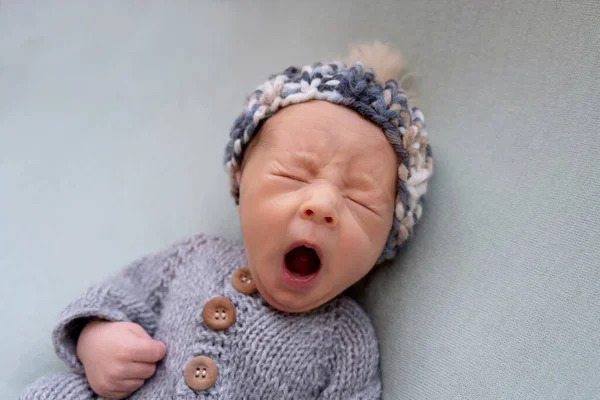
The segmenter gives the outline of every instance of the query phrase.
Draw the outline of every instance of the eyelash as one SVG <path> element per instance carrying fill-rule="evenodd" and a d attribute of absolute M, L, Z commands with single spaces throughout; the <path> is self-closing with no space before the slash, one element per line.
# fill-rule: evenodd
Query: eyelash
<path fill-rule="evenodd" d="M 346 198 L 356 204 L 373 213 L 378 215 L 378 213 L 374 210 L 363 203 L 356 200 L 352 198 L 346 196 Z"/>
<path fill-rule="evenodd" d="M 305 183 L 309 183 L 305 180 L 292 175 L 282 172 L 280 172 L 276 174 L 277 176 L 285 178 L 294 180 L 300 182 Z"/>

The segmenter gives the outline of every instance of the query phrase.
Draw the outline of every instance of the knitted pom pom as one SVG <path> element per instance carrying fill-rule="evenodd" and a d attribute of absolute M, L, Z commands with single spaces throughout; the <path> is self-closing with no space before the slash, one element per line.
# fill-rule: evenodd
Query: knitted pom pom
<path fill-rule="evenodd" d="M 403 55 L 400 51 L 391 49 L 389 46 L 375 40 L 372 44 L 360 44 L 352 46 L 348 55 L 344 61 L 349 65 L 358 62 L 362 62 L 367 67 L 373 69 L 377 79 L 383 82 L 392 79 L 397 80 L 399 83 L 406 73 L 405 68 Z"/>
<path fill-rule="evenodd" d="M 399 86 L 404 91 L 408 98 L 409 103 L 414 104 L 418 102 L 417 95 L 416 81 L 409 74 L 405 63 L 403 54 L 398 50 L 378 41 L 369 44 L 365 43 L 350 46 L 349 55 L 343 60 L 348 66 L 357 62 L 361 62 L 364 66 L 373 70 L 377 79 L 383 83 L 391 79 L 396 80 Z"/>

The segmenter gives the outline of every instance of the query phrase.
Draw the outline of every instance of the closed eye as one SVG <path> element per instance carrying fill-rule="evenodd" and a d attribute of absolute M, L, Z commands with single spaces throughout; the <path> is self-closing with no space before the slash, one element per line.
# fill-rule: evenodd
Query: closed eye
<path fill-rule="evenodd" d="M 373 209 L 360 201 L 357 200 L 349 197 L 345 197 L 349 200 L 355 204 L 377 215 L 379 215 L 380 214 Z"/>
<path fill-rule="evenodd" d="M 308 183 L 307 181 L 296 176 L 288 174 L 288 173 L 280 171 L 280 172 L 275 173 L 275 175 L 280 177 L 289 179 L 304 183 Z"/>

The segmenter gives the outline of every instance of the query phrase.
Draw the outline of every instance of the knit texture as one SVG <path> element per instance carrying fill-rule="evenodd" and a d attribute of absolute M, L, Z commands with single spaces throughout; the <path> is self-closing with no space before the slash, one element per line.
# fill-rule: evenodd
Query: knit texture
<path fill-rule="evenodd" d="M 94 316 L 114 321 L 128 321 L 139 323 L 156 339 L 164 342 L 168 349 L 166 357 L 158 364 L 156 372 L 130 399 L 295 399 L 380 399 L 379 360 L 378 345 L 371 322 L 357 303 L 345 296 L 340 296 L 320 307 L 305 313 L 284 313 L 270 307 L 258 293 L 247 295 L 238 292 L 231 283 L 233 272 L 247 264 L 243 245 L 216 237 L 197 235 L 172 245 L 166 250 L 145 257 L 129 265 L 124 271 L 100 284 L 92 287 L 65 309 L 53 333 L 56 352 L 69 366 L 72 372 L 43 378 L 35 382 L 22 394 L 21 399 L 90 399 L 95 398 L 85 378 L 83 368 L 75 354 L 76 340 L 87 318 Z M 200 354 L 214 359 L 218 369 L 217 380 L 210 389 L 194 392 L 184 381 L 184 368 L 191 359 Z M 235 307 L 237 318 L 232 326 L 222 331 L 213 330 L 202 320 L 202 311 L 207 301 L 216 296 L 228 297 Z"/>
<path fill-rule="evenodd" d="M 23 392 L 19 398 L 21 400 L 35 400 L 39 399 L 66 400 L 74 400 L 95 399 L 96 396 L 89 386 L 84 375 L 75 373 L 61 373 L 41 378 Z"/>
<path fill-rule="evenodd" d="M 342 63 L 317 63 L 300 68 L 291 67 L 279 74 L 272 76 L 247 98 L 242 112 L 236 120 L 230 132 L 230 139 L 225 152 L 225 163 L 229 173 L 231 193 L 237 204 L 239 200 L 239 187 L 235 175 L 240 169 L 245 150 L 263 122 L 283 107 L 312 100 L 323 100 L 350 108 L 380 127 L 399 157 L 398 177 L 395 216 L 392 227 L 384 248 L 377 262 L 394 258 L 398 249 L 410 236 L 416 223 L 422 215 L 422 199 L 427 190 L 427 184 L 433 172 L 433 162 L 423 114 L 418 108 L 410 106 L 406 95 L 395 80 L 380 82 L 371 70 L 364 67 L 361 61 L 348 66 Z"/>

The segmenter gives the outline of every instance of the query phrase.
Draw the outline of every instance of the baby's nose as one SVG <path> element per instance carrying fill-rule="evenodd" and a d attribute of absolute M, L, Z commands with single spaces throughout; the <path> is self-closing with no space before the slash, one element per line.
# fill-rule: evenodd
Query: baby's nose
<path fill-rule="evenodd" d="M 337 225 L 339 218 L 334 199 L 330 199 L 327 195 L 319 198 L 313 198 L 303 204 L 300 210 L 301 218 L 312 221 L 319 224 L 324 224 L 330 227 L 333 227 Z"/>

